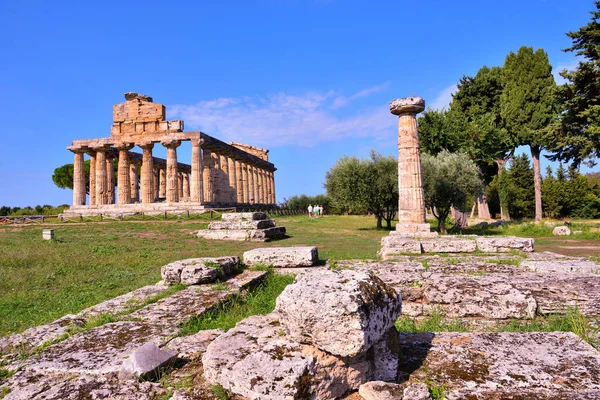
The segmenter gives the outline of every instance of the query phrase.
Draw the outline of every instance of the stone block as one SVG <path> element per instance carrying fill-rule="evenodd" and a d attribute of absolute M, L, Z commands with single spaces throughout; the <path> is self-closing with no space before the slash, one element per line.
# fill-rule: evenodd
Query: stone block
<path fill-rule="evenodd" d="M 431 239 L 421 239 L 420 242 L 422 249 L 424 253 L 463 253 L 474 252 L 477 246 L 475 238 L 465 238 L 445 236 L 441 236 Z"/>
<path fill-rule="evenodd" d="M 300 275 L 294 284 L 287 286 L 277 299 L 275 311 L 280 314 L 280 320 L 287 333 L 298 342 L 313 344 L 320 349 L 342 357 L 355 357 L 364 353 L 390 329 L 400 314 L 402 303 L 401 294 L 372 274 L 360 271 L 346 270 L 337 271 L 327 270 L 316 270 Z"/>
<path fill-rule="evenodd" d="M 244 221 L 263 220 L 267 219 L 267 214 L 260 212 L 248 212 L 244 213 L 226 213 L 222 215 L 222 221 Z"/>
<path fill-rule="evenodd" d="M 265 229 L 270 228 L 275 226 L 274 220 L 244 220 L 242 221 L 214 221 L 209 224 L 208 229 L 213 230 L 221 230 L 226 229 L 230 230 L 251 229 Z"/>
<path fill-rule="evenodd" d="M 226 331 L 219 329 L 214 329 L 210 330 L 202 330 L 195 334 L 182 337 L 177 337 L 168 342 L 168 344 L 164 347 L 177 352 L 177 357 L 186 360 L 193 360 L 199 357 L 203 354 L 210 343 L 216 338 Z"/>
<path fill-rule="evenodd" d="M 382 237 L 382 247 L 380 254 L 383 259 L 399 254 L 421 254 L 422 252 L 421 244 L 417 239 L 393 234 L 391 234 L 386 236 Z"/>
<path fill-rule="evenodd" d="M 557 226 L 553 229 L 552 233 L 553 235 L 566 236 L 571 235 L 571 231 L 569 227 L 565 226 Z"/>
<path fill-rule="evenodd" d="M 534 252 L 534 239 L 530 238 L 506 237 L 477 237 L 476 239 L 477 249 L 482 252 L 488 253 L 517 251 L 530 252 Z"/>
<path fill-rule="evenodd" d="M 45 240 L 54 240 L 54 230 L 52 229 L 43 229 L 42 234 L 42 238 Z"/>
<path fill-rule="evenodd" d="M 284 247 L 260 248 L 245 252 L 243 256 L 244 263 L 250 266 L 258 264 L 262 264 L 280 268 L 309 267 L 318 264 L 318 249 L 314 246 L 303 246 L 301 247 Z"/>
<path fill-rule="evenodd" d="M 400 399 L 405 400 L 428 400 L 432 398 L 426 385 L 422 383 L 418 384 L 404 385 L 383 381 L 371 381 L 360 386 L 359 391 L 360 396 L 365 400 L 396 400 Z"/>
<path fill-rule="evenodd" d="M 600 273 L 600 265 L 588 260 L 574 259 L 541 260 L 526 260 L 521 261 L 521 266 L 525 267 L 534 272 L 541 273 L 557 273 L 596 274 Z"/>
<path fill-rule="evenodd" d="M 203 238 L 209 240 L 223 240 L 240 241 L 244 241 L 248 240 L 248 230 L 206 230 L 200 230 L 197 234 L 198 238 Z"/>
<path fill-rule="evenodd" d="M 267 241 L 281 239 L 285 238 L 286 232 L 286 227 L 272 227 L 272 228 L 253 230 L 248 231 L 248 240 L 253 241 Z"/>
<path fill-rule="evenodd" d="M 159 349 L 155 343 L 149 342 L 136 349 L 123 361 L 122 368 L 119 375 L 123 377 L 128 377 L 132 376 L 141 379 L 146 380 L 155 379 L 159 372 L 160 368 L 165 367 L 173 363 L 178 355 L 176 351 L 165 349 Z"/>
<path fill-rule="evenodd" d="M 214 282 L 219 276 L 228 276 L 233 272 L 239 263 L 239 257 L 214 257 L 210 258 L 195 258 L 180 260 L 174 262 L 166 265 L 161 268 L 162 277 L 167 284 L 182 282 L 182 284 L 191 285 Z"/>

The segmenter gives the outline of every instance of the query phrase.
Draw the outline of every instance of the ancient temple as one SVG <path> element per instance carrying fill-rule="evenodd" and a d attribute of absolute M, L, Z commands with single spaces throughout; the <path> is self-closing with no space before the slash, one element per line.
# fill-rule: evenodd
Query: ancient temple
<path fill-rule="evenodd" d="M 67 149 L 74 152 L 73 205 L 65 214 L 92 215 L 102 213 L 154 212 L 173 211 L 199 211 L 209 207 L 254 206 L 275 206 L 274 165 L 268 161 L 268 150 L 236 142 L 226 143 L 199 131 L 184 132 L 184 123 L 180 120 L 167 121 L 165 117 L 165 106 L 154 102 L 151 97 L 135 93 L 125 93 L 125 102 L 113 106 L 113 122 L 110 138 L 74 140 Z M 178 162 L 177 151 L 183 142 L 191 142 L 191 166 Z M 84 154 L 89 155 L 90 163 L 89 190 L 89 201 L 86 205 L 86 183 L 84 165 Z M 167 150 L 167 160 L 152 156 L 155 146 L 164 146 Z M 115 181 L 113 159 L 118 159 L 118 177 Z M 134 146 L 141 147 L 143 154 L 130 151 Z"/>

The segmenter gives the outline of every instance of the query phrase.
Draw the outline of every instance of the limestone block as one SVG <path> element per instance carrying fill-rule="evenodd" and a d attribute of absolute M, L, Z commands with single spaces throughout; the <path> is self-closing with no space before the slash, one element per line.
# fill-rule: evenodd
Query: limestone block
<path fill-rule="evenodd" d="M 405 253 L 410 254 L 420 254 L 422 250 L 420 242 L 414 238 L 406 237 L 399 235 L 394 235 L 390 234 L 390 235 L 382 237 L 382 248 L 380 253 L 383 258 L 389 257 L 395 254 L 401 254 Z"/>
<path fill-rule="evenodd" d="M 274 220 L 245 220 L 243 221 L 215 221 L 210 223 L 208 229 L 212 230 L 233 229 L 263 229 L 270 228 L 275 226 Z"/>
<path fill-rule="evenodd" d="M 339 398 L 350 390 L 356 389 L 369 378 L 369 364 L 362 360 L 358 363 L 349 365 L 338 357 L 326 353 L 310 345 L 298 343 L 285 333 L 275 312 L 265 316 L 259 315 L 250 317 L 240 322 L 232 329 L 215 339 L 208 347 L 203 357 L 204 376 L 210 383 L 218 383 L 231 392 L 251 400 L 273 400 L 302 398 L 325 399 Z"/>
<path fill-rule="evenodd" d="M 594 399 L 590 393 L 600 394 L 600 353 L 571 332 L 524 333 L 408 333 L 399 335 L 401 359 L 399 368 L 401 380 L 422 381 L 429 380 L 444 384 L 447 399 L 490 399 L 494 398 L 551 399 Z M 420 367 L 415 371 L 415 364 Z"/>
<path fill-rule="evenodd" d="M 600 273 L 600 265 L 599 265 L 592 261 L 579 259 L 561 259 L 549 261 L 539 260 L 523 260 L 520 265 L 523 266 L 534 272 L 543 273 L 571 273 L 588 274 L 593 273 L 597 274 Z"/>
<path fill-rule="evenodd" d="M 211 330 L 204 330 L 192 335 L 181 337 L 177 337 L 168 342 L 165 347 L 169 349 L 177 352 L 177 357 L 186 360 L 193 360 L 199 357 L 203 354 L 210 343 L 216 338 L 226 332 L 221 329 L 213 329 Z"/>
<path fill-rule="evenodd" d="M 419 383 L 410 385 L 404 389 L 402 400 L 426 400 L 433 399 L 429 391 L 427 386 L 423 383 Z"/>
<path fill-rule="evenodd" d="M 239 263 L 239 257 L 215 257 L 211 258 L 195 258 L 179 260 L 166 265 L 161 268 L 161 275 L 166 284 L 178 283 L 180 282 L 184 284 L 189 285 L 214 282 L 219 275 L 227 276 L 233 272 Z"/>
<path fill-rule="evenodd" d="M 555 235 L 566 236 L 571 235 L 571 231 L 569 227 L 565 226 L 557 226 L 553 229 L 552 234 Z"/>
<path fill-rule="evenodd" d="M 423 384 L 416 384 L 408 386 L 382 381 L 371 381 L 360 386 L 359 391 L 360 396 L 365 400 L 396 400 L 400 399 L 405 400 L 426 400 L 431 399 L 427 386 Z"/>
<path fill-rule="evenodd" d="M 206 230 L 200 230 L 197 234 L 198 238 L 203 238 L 209 240 L 223 240 L 240 241 L 244 241 L 248 240 L 248 230 Z"/>
<path fill-rule="evenodd" d="M 252 230 L 248 230 L 248 240 L 253 241 L 267 241 L 281 239 L 285 238 L 286 231 L 286 227 L 272 227 L 272 228 Z"/>
<path fill-rule="evenodd" d="M 309 267 L 318 264 L 318 249 L 314 246 L 303 246 L 301 247 L 284 247 L 258 248 L 244 253 L 243 256 L 244 263 L 249 266 L 258 264 L 262 264 L 280 268 Z"/>
<path fill-rule="evenodd" d="M 318 270 L 300 275 L 294 284 L 287 286 L 276 301 L 276 311 L 280 313 L 280 319 L 288 334 L 297 341 L 312 344 L 319 348 L 332 354 L 344 357 L 355 357 L 365 352 L 391 328 L 401 312 L 402 301 L 399 293 L 372 274 L 360 271 L 346 270 L 337 271 L 327 270 Z"/>
<path fill-rule="evenodd" d="M 246 221 L 259 220 L 263 220 L 267 219 L 267 214 L 260 212 L 248 212 L 244 213 L 226 213 L 222 215 L 222 221 Z"/>
<path fill-rule="evenodd" d="M 420 242 L 424 253 L 461 253 L 474 252 L 476 249 L 476 243 L 475 238 L 465 238 L 444 236 L 440 236 L 433 239 L 421 239 Z"/>
<path fill-rule="evenodd" d="M 131 376 L 145 380 L 156 378 L 160 368 L 167 366 L 173 363 L 178 355 L 176 351 L 165 349 L 159 349 L 155 343 L 149 342 L 136 349 L 123 361 L 122 368 L 120 372 L 120 377 L 127 377 Z"/>
<path fill-rule="evenodd" d="M 485 253 L 504 252 L 508 252 L 516 250 L 527 252 L 534 252 L 534 239 L 530 238 L 506 237 L 477 237 L 476 240 L 478 250 Z"/>

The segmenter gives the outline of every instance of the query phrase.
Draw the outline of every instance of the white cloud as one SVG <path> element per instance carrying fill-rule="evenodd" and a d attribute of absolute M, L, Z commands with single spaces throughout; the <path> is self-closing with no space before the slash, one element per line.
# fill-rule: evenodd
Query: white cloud
<path fill-rule="evenodd" d="M 452 95 L 456 92 L 457 88 L 457 84 L 454 84 L 442 90 L 438 96 L 427 106 L 433 109 L 440 110 L 444 108 L 447 109 L 452 99 Z"/>
<path fill-rule="evenodd" d="M 339 96 L 333 91 L 323 93 L 310 92 L 299 95 L 280 93 L 259 97 L 224 98 L 202 101 L 194 105 L 173 105 L 167 107 L 170 117 L 184 119 L 187 129 L 198 129 L 224 141 L 238 141 L 271 148 L 291 144 L 310 146 L 320 143 L 347 138 L 366 137 L 380 138 L 393 132 L 396 122 L 389 112 L 387 102 L 375 107 L 353 110 L 351 115 L 342 115 L 333 111 L 342 105 L 346 105 L 357 99 L 368 96 L 386 87 L 387 83 L 364 89 L 349 97 Z"/>
<path fill-rule="evenodd" d="M 570 71 L 575 69 L 578 65 L 578 60 L 574 60 L 569 63 L 560 64 L 555 67 L 553 67 L 553 74 L 557 85 L 561 85 L 565 83 L 567 81 L 558 74 L 565 69 L 570 70 Z"/>

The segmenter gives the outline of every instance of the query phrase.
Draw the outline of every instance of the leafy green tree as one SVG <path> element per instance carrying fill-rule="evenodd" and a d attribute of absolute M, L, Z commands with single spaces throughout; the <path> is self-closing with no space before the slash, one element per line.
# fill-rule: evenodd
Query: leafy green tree
<path fill-rule="evenodd" d="M 73 189 L 73 180 L 74 168 L 73 164 L 65 164 L 55 169 L 53 174 L 52 179 L 56 186 L 63 189 Z M 86 188 L 86 193 L 90 194 L 89 193 L 89 184 L 90 162 L 88 159 L 84 163 L 85 180 Z"/>
<path fill-rule="evenodd" d="M 333 208 L 354 211 L 360 210 L 374 214 L 377 221 L 377 228 L 382 228 L 382 220 L 386 221 L 387 229 L 392 229 L 391 222 L 397 211 L 398 203 L 398 184 L 397 161 L 392 157 L 385 157 L 374 151 L 371 151 L 370 158 L 366 160 L 345 156 L 338 160 L 334 166 L 326 173 L 325 187 Z"/>
<path fill-rule="evenodd" d="M 544 212 L 546 216 L 553 217 L 559 217 L 561 209 L 560 198 L 559 182 L 554 178 L 552 169 L 549 165 L 546 170 L 546 175 L 543 179 L 542 184 L 542 195 L 544 207 Z"/>
<path fill-rule="evenodd" d="M 282 204 L 282 207 L 294 210 L 298 210 L 307 211 L 309 205 L 321 205 L 324 207 L 324 211 L 330 212 L 331 211 L 329 198 L 325 195 L 321 194 L 314 196 L 307 196 L 305 193 L 300 195 L 294 195 L 288 199 L 284 199 L 284 204 Z"/>
<path fill-rule="evenodd" d="M 466 212 L 466 201 L 469 195 L 481 189 L 479 173 L 475 164 L 468 156 L 462 153 L 451 153 L 447 151 L 443 151 L 434 156 L 422 153 L 422 172 L 425 203 L 427 207 L 432 209 L 433 214 L 438 221 L 438 232 L 447 233 L 446 221 L 452 207 L 462 212 Z"/>
<path fill-rule="evenodd" d="M 591 166 L 595 164 L 594 159 L 600 157 L 600 1 L 595 1 L 596 10 L 591 12 L 592 16 L 591 21 L 577 31 L 566 33 L 572 40 L 573 45 L 564 51 L 575 53 L 580 59 L 577 68 L 571 71 L 564 70 L 559 73 L 567 81 L 557 89 L 557 96 L 560 109 L 560 115 L 561 129 L 559 134 L 555 136 L 552 145 L 549 150 L 555 153 L 550 159 L 572 162 L 575 167 L 584 162 Z"/>
<path fill-rule="evenodd" d="M 540 155 L 542 149 L 550 143 L 552 134 L 557 117 L 557 107 L 555 95 L 556 84 L 552 75 L 552 68 L 548 60 L 547 53 L 542 49 L 534 50 L 530 47 L 522 46 L 517 53 L 510 52 L 506 59 L 502 71 L 503 89 L 500 98 L 500 111 L 509 134 L 514 136 L 516 145 L 526 145 L 530 147 L 533 163 L 535 202 L 535 221 L 542 221 L 542 205 Z"/>
<path fill-rule="evenodd" d="M 515 218 L 519 219 L 533 216 L 535 209 L 534 193 L 531 189 L 534 183 L 533 172 L 530 165 L 529 159 L 525 153 L 512 159 L 510 167 L 502 176 L 498 186 L 500 196 L 504 203 L 508 205 L 509 213 Z"/>

